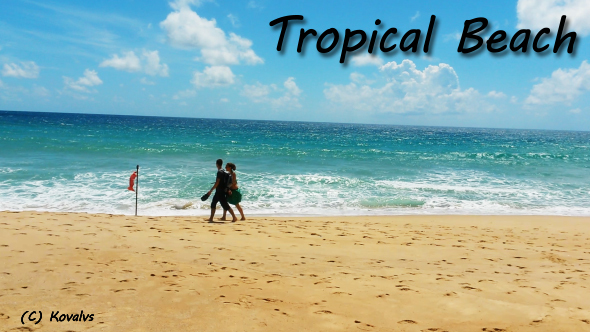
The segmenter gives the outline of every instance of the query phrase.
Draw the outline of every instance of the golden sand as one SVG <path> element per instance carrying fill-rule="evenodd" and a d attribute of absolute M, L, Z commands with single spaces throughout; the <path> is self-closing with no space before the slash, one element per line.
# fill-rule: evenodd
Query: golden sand
<path fill-rule="evenodd" d="M 590 218 L 526 216 L 416 216 L 291 218 L 259 217 L 243 222 L 209 224 L 201 217 L 141 217 L 68 213 L 0 212 L 0 331 L 398 331 L 590 331 Z M 56 321 L 50 317 L 81 313 L 94 315 L 92 321 Z M 28 322 L 31 311 L 42 311 L 40 323 Z"/>

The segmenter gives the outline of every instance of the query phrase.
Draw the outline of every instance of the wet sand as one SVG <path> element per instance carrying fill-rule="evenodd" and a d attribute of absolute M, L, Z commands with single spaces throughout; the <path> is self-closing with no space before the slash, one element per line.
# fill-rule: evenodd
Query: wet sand
<path fill-rule="evenodd" d="M 206 223 L 203 217 L 141 217 L 74 213 L 0 212 L 0 331 L 439 331 L 590 331 L 590 218 L 537 216 L 394 216 L 372 217 L 255 217 L 243 222 Z M 42 311 L 41 323 L 20 321 L 24 311 Z M 51 315 L 69 314 L 72 319 L 82 311 L 87 321 L 51 321 Z"/>

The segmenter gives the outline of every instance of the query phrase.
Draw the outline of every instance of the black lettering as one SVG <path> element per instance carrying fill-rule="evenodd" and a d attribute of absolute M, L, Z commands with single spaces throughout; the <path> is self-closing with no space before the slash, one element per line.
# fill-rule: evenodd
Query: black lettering
<path fill-rule="evenodd" d="M 374 48 L 374 46 L 376 39 L 377 35 L 377 31 L 375 29 L 372 33 L 372 34 L 370 42 L 368 49 L 368 53 L 372 53 Z M 375 22 L 375 25 L 377 25 L 381 24 L 381 20 L 377 19 Z"/>
<path fill-rule="evenodd" d="M 60 314 L 59 321 L 62 322 L 66 319 L 66 314 L 62 314 L 61 316 Z"/>
<path fill-rule="evenodd" d="M 526 29 L 520 29 L 512 38 L 510 44 L 510 50 L 514 52 L 516 52 L 520 49 L 521 49 L 524 54 L 527 50 L 528 45 L 531 32 L 530 30 Z M 524 34 L 524 37 L 519 45 L 515 45 L 519 37 Z"/>
<path fill-rule="evenodd" d="M 432 36 L 435 23 L 436 17 L 435 15 L 431 15 L 431 17 L 427 33 L 425 40 L 424 47 L 423 49 L 425 53 L 428 53 L 429 49 L 430 41 Z"/>
<path fill-rule="evenodd" d="M 66 318 L 68 322 L 72 320 L 74 316 L 74 314 L 68 314 L 67 313 Z"/>
<path fill-rule="evenodd" d="M 550 33 L 550 29 L 548 28 L 542 28 L 535 37 L 533 41 L 533 49 L 534 51 L 539 53 L 544 51 L 549 48 L 549 44 L 547 44 L 540 48 L 538 47 L 538 43 L 541 38 L 544 34 L 548 34 Z"/>
<path fill-rule="evenodd" d="M 90 318 L 89 321 L 93 321 L 94 317 L 94 314 L 90 314 Z"/>
<path fill-rule="evenodd" d="M 400 42 L 400 50 L 404 52 L 409 50 L 412 49 L 412 52 L 417 52 L 420 34 L 422 32 L 418 29 L 411 29 L 403 36 Z M 410 45 L 406 46 L 405 47 L 405 43 L 407 39 L 410 35 L 414 35 L 414 37 Z"/>
<path fill-rule="evenodd" d="M 316 47 L 319 53 L 327 53 L 333 50 L 334 48 L 337 44 L 339 39 L 339 35 L 338 31 L 334 28 L 330 28 L 322 33 L 319 37 L 316 44 Z M 333 36 L 333 40 L 331 44 L 328 48 L 323 48 L 322 45 L 324 38 L 330 34 L 334 35 Z"/>
<path fill-rule="evenodd" d="M 350 29 L 346 29 L 345 34 L 340 60 L 340 63 L 344 63 L 347 51 L 348 52 L 352 52 L 360 48 L 366 42 L 367 38 L 366 34 L 365 32 L 361 30 L 357 30 L 351 31 Z M 360 35 L 361 36 L 361 40 L 354 45 L 350 46 L 348 44 L 351 38 L 352 37 L 356 35 Z"/>
<path fill-rule="evenodd" d="M 483 45 L 483 39 L 479 36 L 475 34 L 482 31 L 487 27 L 488 23 L 487 19 L 483 17 L 479 17 L 471 20 L 466 20 L 464 24 L 464 28 L 461 37 L 458 49 L 458 52 L 466 54 L 470 53 L 476 50 Z M 467 38 L 474 39 L 478 42 L 476 45 L 469 48 L 465 48 L 464 46 Z M 477 28 L 470 32 L 470 28 L 473 23 L 480 23 L 481 25 Z"/>
<path fill-rule="evenodd" d="M 80 321 L 80 315 L 79 314 L 75 314 L 73 320 L 76 321 Z"/>
<path fill-rule="evenodd" d="M 508 45 L 503 45 L 498 48 L 494 48 L 492 44 L 498 43 L 503 41 L 507 36 L 506 32 L 502 30 L 498 30 L 493 33 L 486 42 L 488 51 L 492 53 L 497 53 L 502 51 L 506 49 Z"/>
<path fill-rule="evenodd" d="M 52 313 L 50 317 L 50 322 L 53 321 L 54 317 L 56 321 L 60 321 L 59 320 L 57 316 L 59 313 L 59 311 L 55 312 L 52 311 Z"/>
<path fill-rule="evenodd" d="M 557 53 L 562 44 L 565 40 L 569 38 L 567 52 L 571 54 L 573 51 L 574 44 L 576 39 L 576 32 L 570 32 L 566 34 L 566 35 L 562 37 L 563 31 L 565 27 L 566 17 L 566 15 L 562 15 L 561 18 L 556 40 L 553 51 L 555 53 Z"/>
<path fill-rule="evenodd" d="M 393 44 L 393 45 L 389 47 L 385 47 L 385 45 L 386 41 L 390 34 L 394 34 L 393 35 L 397 34 L 397 29 L 395 28 L 389 28 L 384 34 L 381 40 L 380 45 L 380 50 L 383 52 L 388 52 L 392 50 L 396 47 L 396 44 Z"/>
<path fill-rule="evenodd" d="M 302 49 L 305 38 L 310 34 L 314 35 L 312 36 L 317 36 L 317 32 L 313 29 L 310 29 L 306 31 L 302 28 L 300 31 L 300 35 L 297 50 L 297 52 L 300 53 L 302 52 Z"/>
<path fill-rule="evenodd" d="M 303 20 L 304 17 L 301 15 L 287 15 L 289 16 L 284 16 L 271 21 L 269 24 L 271 27 L 279 23 L 282 23 L 282 26 L 280 35 L 277 46 L 277 51 L 281 51 L 284 38 L 285 35 L 288 27 L 288 24 L 289 20 Z"/>

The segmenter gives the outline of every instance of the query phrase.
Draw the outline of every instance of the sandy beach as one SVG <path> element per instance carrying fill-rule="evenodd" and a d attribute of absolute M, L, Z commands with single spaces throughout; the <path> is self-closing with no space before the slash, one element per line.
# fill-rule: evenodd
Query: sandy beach
<path fill-rule="evenodd" d="M 373 217 L 255 217 L 245 222 L 206 223 L 202 217 L 142 217 L 68 213 L 0 212 L 0 331 L 440 331 L 590 331 L 590 217 L 512 216 L 395 216 Z"/>

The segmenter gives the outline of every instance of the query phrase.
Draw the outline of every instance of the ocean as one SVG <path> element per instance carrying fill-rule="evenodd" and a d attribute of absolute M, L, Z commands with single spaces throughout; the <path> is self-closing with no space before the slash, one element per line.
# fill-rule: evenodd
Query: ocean
<path fill-rule="evenodd" d="M 201 202 L 200 197 L 209 190 L 215 180 L 217 158 L 236 164 L 238 181 L 243 195 L 242 206 L 246 215 L 390 215 L 417 214 L 479 214 L 560 215 L 590 216 L 590 132 L 432 127 L 210 119 L 0 111 L 0 211 L 56 211 L 122 214 L 133 215 L 135 211 L 135 193 L 127 190 L 131 173 L 140 165 L 138 207 L 140 215 L 175 215 L 204 216 L 209 214 L 209 201 Z"/>

